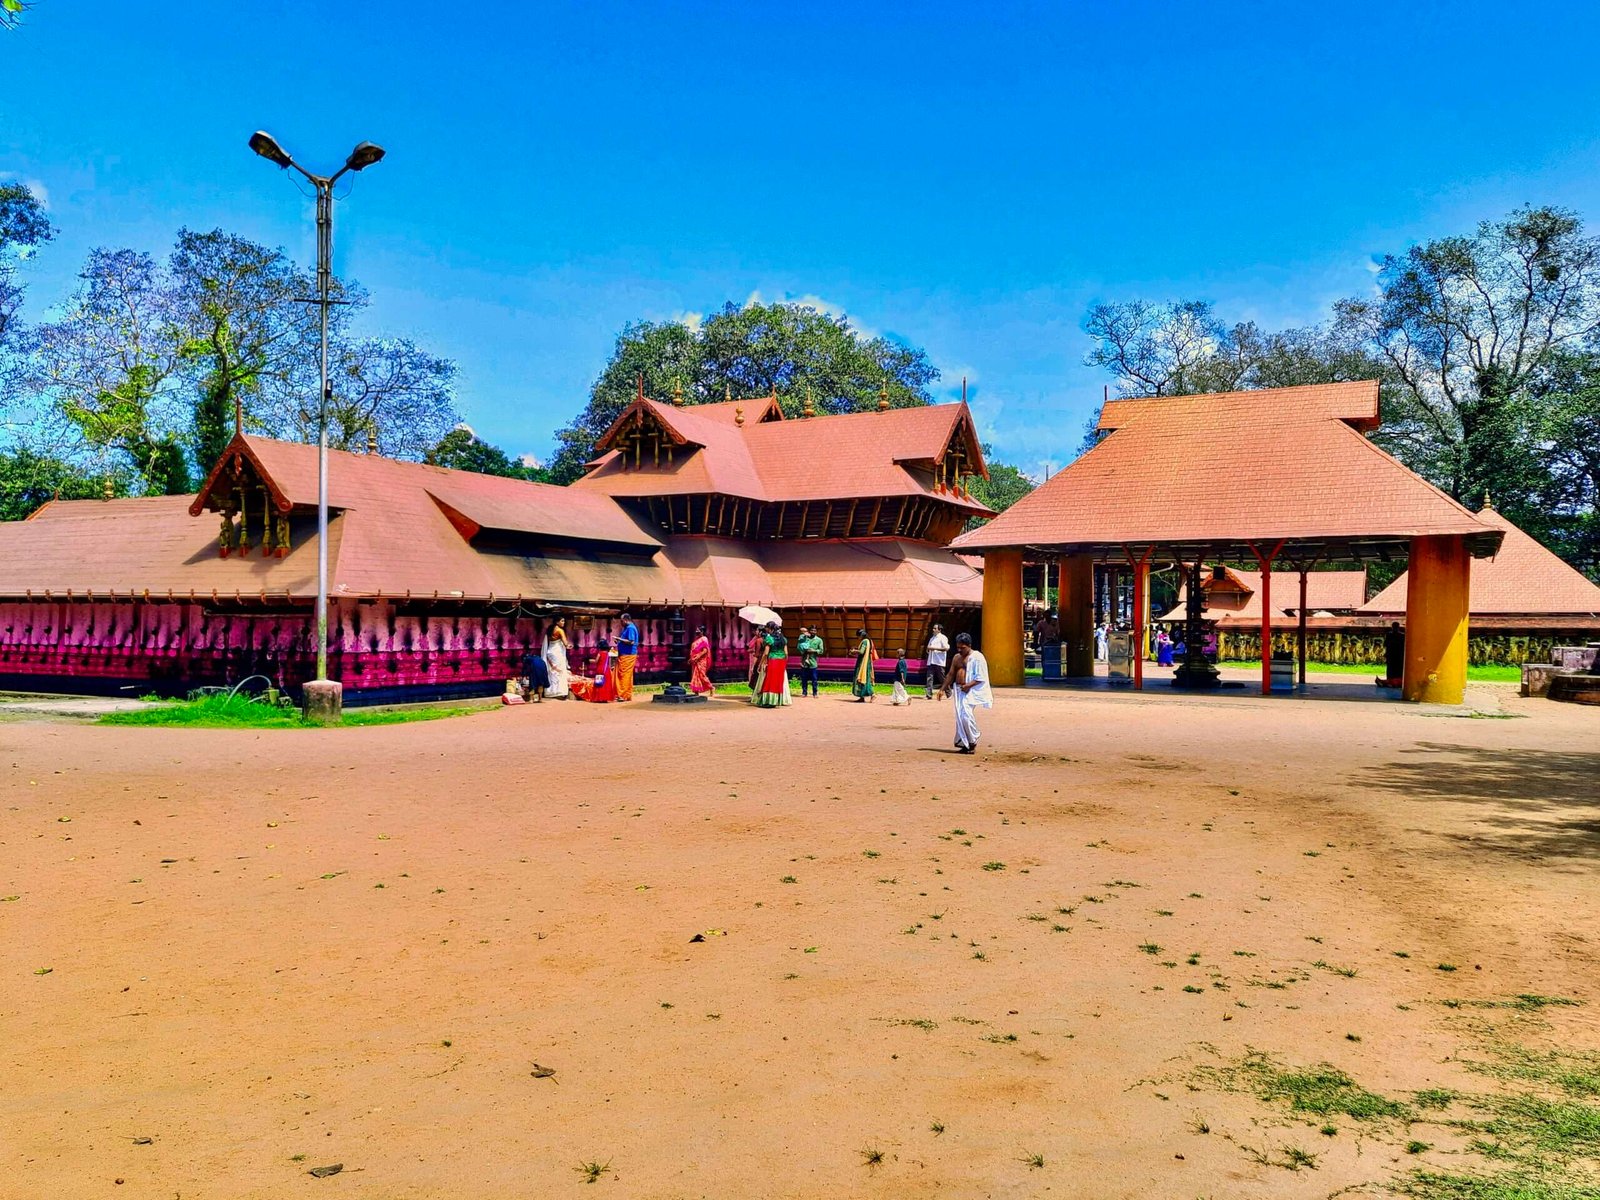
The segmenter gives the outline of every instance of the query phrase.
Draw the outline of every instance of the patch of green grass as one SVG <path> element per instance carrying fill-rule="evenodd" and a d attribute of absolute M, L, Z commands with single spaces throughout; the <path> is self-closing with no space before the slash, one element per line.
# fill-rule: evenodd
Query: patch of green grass
<path fill-rule="evenodd" d="M 1593 1185 L 1572 1184 L 1521 1169 L 1515 1169 L 1488 1176 L 1416 1171 L 1395 1186 L 1400 1193 L 1416 1200 L 1593 1200 L 1597 1193 Z"/>
<path fill-rule="evenodd" d="M 1331 964 L 1320 959 L 1310 964 L 1315 968 L 1321 969 L 1345 978 L 1355 978 L 1359 972 L 1355 968 L 1343 967 Z"/>
<path fill-rule="evenodd" d="M 1006 863 L 998 861 L 991 861 L 983 864 L 981 869 L 991 872 L 1006 870 Z"/>
<path fill-rule="evenodd" d="M 870 1168 L 880 1166 L 886 1156 L 880 1148 L 870 1146 L 858 1151 L 864 1161 L 864 1165 Z"/>
<path fill-rule="evenodd" d="M 1411 1111 L 1407 1105 L 1362 1088 L 1345 1072 L 1327 1062 L 1299 1070 L 1283 1068 L 1264 1053 L 1249 1054 L 1235 1069 L 1224 1073 L 1231 1081 L 1270 1103 L 1286 1103 L 1290 1111 L 1319 1117 L 1346 1116 L 1359 1121 L 1409 1117 Z"/>
<path fill-rule="evenodd" d="M 1437 1088 L 1421 1090 L 1413 1094 L 1413 1102 L 1419 1109 L 1430 1110 L 1441 1110 L 1446 1108 L 1458 1098 L 1458 1093 L 1450 1089 Z"/>
<path fill-rule="evenodd" d="M 281 729 L 314 729 L 322 726 L 304 721 L 298 709 L 268 706 L 242 695 L 231 697 L 218 693 L 192 700 L 160 701 L 140 709 L 109 713 L 99 718 L 97 723 L 103 725 L 161 727 Z M 408 706 L 401 707 L 346 710 L 343 716 L 343 727 L 365 727 L 433 720 L 466 715 L 483 709 L 465 706 Z"/>
<path fill-rule="evenodd" d="M 1467 680 L 1477 682 L 1519 682 L 1521 677 L 1520 666 L 1491 664 L 1469 665 L 1467 671 Z M 1344 674 L 1370 677 L 1382 672 L 1382 665 L 1315 662 L 1307 661 L 1307 673 Z M 1234 669 L 1260 671 L 1261 661 L 1226 660 L 1218 665 Z"/>
<path fill-rule="evenodd" d="M 1026 1153 L 1020 1160 L 1031 1169 L 1042 1169 L 1045 1165 L 1045 1160 L 1043 1155 L 1038 1153 Z"/>
<path fill-rule="evenodd" d="M 1143 952 L 1150 955 L 1156 955 L 1160 953 L 1162 949 L 1160 945 L 1148 942 L 1139 945 L 1139 949 Z"/>

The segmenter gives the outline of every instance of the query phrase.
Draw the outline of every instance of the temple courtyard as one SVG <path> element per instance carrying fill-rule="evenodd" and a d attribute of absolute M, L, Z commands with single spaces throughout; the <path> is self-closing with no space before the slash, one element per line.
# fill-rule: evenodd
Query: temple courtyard
<path fill-rule="evenodd" d="M 1359 688 L 1330 689 L 1327 699 L 1001 690 L 977 757 L 952 754 L 948 705 L 858 705 L 837 694 L 769 711 L 726 700 L 692 709 L 547 703 L 413 725 L 324 731 L 118 729 L 27 715 L 0 724 L 0 1194 L 63 1197 L 532 1197 L 584 1189 L 615 1197 L 1315 1197 L 1407 1187 L 1420 1196 L 1585 1196 L 1600 1149 L 1600 741 L 1595 710 L 1516 698 L 1514 686 L 1469 684 L 1464 708 L 1368 702 Z"/>

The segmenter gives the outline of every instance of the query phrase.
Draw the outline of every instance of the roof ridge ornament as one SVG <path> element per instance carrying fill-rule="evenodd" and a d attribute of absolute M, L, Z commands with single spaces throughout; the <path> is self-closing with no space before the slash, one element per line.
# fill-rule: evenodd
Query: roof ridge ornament
<path fill-rule="evenodd" d="M 886 412 L 890 410 L 889 394 L 887 384 L 887 375 L 885 375 L 878 394 L 877 412 Z"/>
<path fill-rule="evenodd" d="M 806 387 L 805 400 L 801 415 L 804 418 L 811 418 L 817 415 L 814 406 L 812 395 L 812 390 L 809 384 Z"/>
<path fill-rule="evenodd" d="M 735 423 L 740 427 L 744 426 L 745 420 L 744 409 L 742 404 L 735 407 Z"/>
<path fill-rule="evenodd" d="M 685 407 L 684 391 L 681 378 L 675 379 L 672 396 L 674 406 L 680 408 Z"/>

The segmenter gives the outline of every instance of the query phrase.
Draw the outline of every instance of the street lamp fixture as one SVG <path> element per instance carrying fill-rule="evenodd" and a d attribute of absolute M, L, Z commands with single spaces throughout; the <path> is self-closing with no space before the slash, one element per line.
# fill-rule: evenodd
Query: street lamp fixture
<path fill-rule="evenodd" d="M 384 158 L 385 150 L 371 142 L 359 143 L 347 158 L 344 167 L 329 176 L 313 174 L 294 160 L 269 133 L 258 130 L 247 141 L 252 152 L 284 169 L 293 168 L 315 186 L 317 199 L 316 224 L 318 239 L 317 296 L 313 302 L 320 306 L 320 399 L 318 409 L 319 442 L 318 463 L 318 579 L 315 614 L 316 628 L 316 681 L 327 681 L 328 521 L 328 410 L 332 394 L 328 379 L 328 315 L 331 304 L 339 303 L 331 298 L 332 203 L 334 183 L 347 172 L 360 171 Z"/>

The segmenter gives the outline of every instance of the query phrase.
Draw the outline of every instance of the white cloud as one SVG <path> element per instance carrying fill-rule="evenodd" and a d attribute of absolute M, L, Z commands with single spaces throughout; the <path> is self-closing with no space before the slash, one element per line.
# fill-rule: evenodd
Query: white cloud
<path fill-rule="evenodd" d="M 38 179 L 26 177 L 12 172 L 0 172 L 0 180 L 13 181 L 20 183 L 31 191 L 38 199 L 41 206 L 48 211 L 51 207 L 49 191 L 44 182 Z"/>
<path fill-rule="evenodd" d="M 692 333 L 698 333 L 703 326 L 705 314 L 700 312 L 685 311 L 677 314 L 672 318 L 673 322 L 682 325 Z"/>

